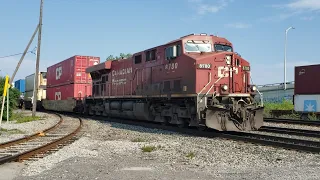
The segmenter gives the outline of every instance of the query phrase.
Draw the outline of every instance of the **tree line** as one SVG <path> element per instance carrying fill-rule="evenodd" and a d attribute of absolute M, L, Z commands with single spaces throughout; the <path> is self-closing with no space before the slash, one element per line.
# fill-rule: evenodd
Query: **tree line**
<path fill-rule="evenodd" d="M 110 60 L 114 60 L 121 59 L 129 58 L 133 55 L 129 53 L 125 54 L 126 53 L 120 53 L 120 55 L 118 56 L 109 55 L 106 59 L 106 61 Z"/>

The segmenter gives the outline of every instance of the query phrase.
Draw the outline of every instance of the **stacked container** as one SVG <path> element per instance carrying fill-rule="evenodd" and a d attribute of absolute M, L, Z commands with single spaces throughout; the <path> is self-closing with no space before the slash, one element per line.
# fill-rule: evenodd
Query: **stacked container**
<path fill-rule="evenodd" d="M 91 95 L 92 85 L 92 80 L 90 74 L 85 72 L 86 68 L 100 63 L 100 58 L 91 56 L 80 56 L 76 55 L 51 66 L 47 68 L 47 100 L 66 100 L 71 98 L 80 99 L 85 97 Z"/>
<path fill-rule="evenodd" d="M 14 87 L 20 91 L 20 93 L 24 94 L 25 92 L 25 79 L 21 79 L 16 81 L 15 80 Z"/>
<path fill-rule="evenodd" d="M 318 65 L 299 66 L 295 67 L 295 74 L 294 101 L 294 105 L 295 111 L 305 113 L 311 112 L 320 113 L 320 79 L 319 81 L 320 75 L 320 64 L 316 64 Z"/>

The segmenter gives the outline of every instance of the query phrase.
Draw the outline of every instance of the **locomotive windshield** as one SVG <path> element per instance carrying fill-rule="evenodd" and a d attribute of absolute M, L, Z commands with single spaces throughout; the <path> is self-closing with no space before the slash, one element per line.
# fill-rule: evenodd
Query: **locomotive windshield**
<path fill-rule="evenodd" d="M 231 46 L 219 44 L 216 44 L 214 45 L 215 51 L 225 51 L 232 52 L 233 50 Z"/>
<path fill-rule="evenodd" d="M 189 42 L 188 40 L 186 44 L 185 42 L 185 51 L 188 52 L 211 52 L 212 50 L 212 44 L 208 41 L 198 41 L 190 40 Z"/>

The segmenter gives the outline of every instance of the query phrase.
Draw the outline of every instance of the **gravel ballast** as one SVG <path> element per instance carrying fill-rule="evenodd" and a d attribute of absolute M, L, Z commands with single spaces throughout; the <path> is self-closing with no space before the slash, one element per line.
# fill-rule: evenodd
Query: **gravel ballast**
<path fill-rule="evenodd" d="M 182 179 L 272 179 L 315 179 L 320 178 L 320 158 L 319 154 L 306 153 L 265 146 L 256 145 L 252 144 L 216 138 L 191 137 L 161 130 L 154 130 L 135 126 L 106 122 L 100 122 L 92 120 L 85 120 L 85 133 L 79 140 L 70 145 L 63 148 L 59 151 L 37 161 L 27 163 L 25 168 L 21 171 L 16 179 Z M 147 150 L 153 149 L 153 152 L 143 152 L 143 146 Z"/>
<path fill-rule="evenodd" d="M 16 123 L 15 119 L 8 121 L 10 122 L 3 121 L 1 125 L 1 128 L 5 129 L 7 131 L 1 131 L 0 139 L 0 143 L 1 143 L 19 138 L 39 132 L 51 127 L 59 122 L 59 117 L 53 114 L 44 113 L 40 112 L 36 112 L 36 116 L 42 117 L 40 118 L 42 119 L 33 121 L 21 123 Z M 16 110 L 15 113 L 21 113 L 26 116 L 30 116 L 32 115 L 32 111 L 24 110 L 26 111 Z"/>

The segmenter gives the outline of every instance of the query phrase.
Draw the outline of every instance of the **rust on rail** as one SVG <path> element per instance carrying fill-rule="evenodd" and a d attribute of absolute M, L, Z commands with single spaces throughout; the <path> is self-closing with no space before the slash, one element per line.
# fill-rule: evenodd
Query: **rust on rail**
<path fill-rule="evenodd" d="M 38 137 L 39 136 L 40 136 L 44 133 L 55 129 L 62 123 L 63 119 L 61 115 L 60 114 L 56 114 L 58 117 L 59 115 L 60 120 L 57 124 L 53 125 L 53 126 L 46 129 L 41 132 L 40 132 L 30 135 L 20 138 L 5 142 L 4 142 L 0 144 L 0 148 L 2 148 L 2 149 L 13 145 L 22 143 Z"/>
<path fill-rule="evenodd" d="M 29 158 L 35 155 L 40 153 L 44 153 L 50 150 L 59 145 L 63 144 L 69 140 L 77 134 L 80 130 L 82 126 L 82 121 L 79 117 L 80 124 L 77 128 L 76 130 L 75 130 L 71 133 L 63 137 L 52 142 L 36 148 L 34 149 L 32 149 L 19 155 L 17 160 L 20 162 Z"/>

